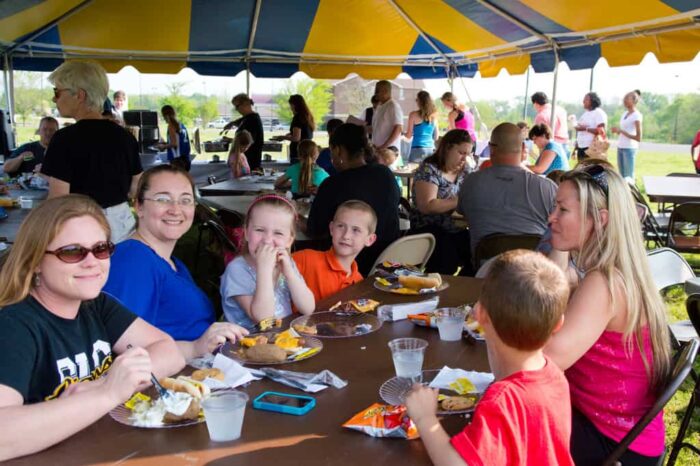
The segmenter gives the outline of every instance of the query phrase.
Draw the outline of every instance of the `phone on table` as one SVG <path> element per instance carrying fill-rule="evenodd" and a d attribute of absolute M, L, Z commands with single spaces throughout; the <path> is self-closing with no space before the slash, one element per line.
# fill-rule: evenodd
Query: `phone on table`
<path fill-rule="evenodd" d="M 287 414 L 298 415 L 303 415 L 307 413 L 316 406 L 315 399 L 309 396 L 299 395 L 268 391 L 261 394 L 253 401 L 253 407 L 257 409 L 265 410 Z"/>

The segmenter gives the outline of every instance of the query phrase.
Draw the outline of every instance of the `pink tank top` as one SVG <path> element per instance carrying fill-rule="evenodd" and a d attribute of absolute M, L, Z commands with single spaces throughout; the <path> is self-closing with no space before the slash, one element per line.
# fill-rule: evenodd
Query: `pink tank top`
<path fill-rule="evenodd" d="M 588 418 L 603 435 L 615 441 L 620 441 L 655 402 L 656 397 L 650 388 L 643 361 L 636 343 L 632 348 L 632 354 L 627 358 L 622 332 L 604 331 L 595 344 L 573 365 L 565 373 L 570 385 L 572 405 Z M 645 456 L 658 456 L 664 451 L 664 432 L 663 413 L 659 413 L 638 437 L 630 444 L 630 450 Z M 649 364 L 652 364 L 652 350 L 648 327 L 643 332 L 644 348 Z"/>
<path fill-rule="evenodd" d="M 467 109 L 466 111 L 458 110 L 457 118 L 456 116 L 455 121 L 455 129 L 462 129 L 467 131 L 470 135 L 473 141 L 476 141 L 475 123 L 474 116 Z"/>

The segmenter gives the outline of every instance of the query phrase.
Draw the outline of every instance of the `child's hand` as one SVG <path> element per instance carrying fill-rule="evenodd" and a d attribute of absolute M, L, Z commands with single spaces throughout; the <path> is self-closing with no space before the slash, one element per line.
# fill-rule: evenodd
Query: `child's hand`
<path fill-rule="evenodd" d="M 416 425 L 426 420 L 436 416 L 437 406 L 438 389 L 433 389 L 419 384 L 415 384 L 406 398 L 405 404 L 409 415 Z"/>
<path fill-rule="evenodd" d="M 272 274 L 277 262 L 277 250 L 273 245 L 260 244 L 255 254 L 257 274 Z"/>
<path fill-rule="evenodd" d="M 289 278 L 293 271 L 293 267 L 291 263 L 292 260 L 288 249 L 284 248 L 277 248 L 277 260 L 280 266 L 281 271 L 285 277 Z"/>

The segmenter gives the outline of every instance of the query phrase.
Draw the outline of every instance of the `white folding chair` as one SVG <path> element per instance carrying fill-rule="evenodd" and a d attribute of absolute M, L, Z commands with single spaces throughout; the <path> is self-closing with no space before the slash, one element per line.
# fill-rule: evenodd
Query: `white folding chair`
<path fill-rule="evenodd" d="M 653 279 L 659 292 L 672 285 L 683 285 L 690 280 L 695 279 L 695 274 L 692 268 L 682 256 L 677 252 L 669 248 L 660 248 L 648 252 L 647 255 L 649 265 Z M 684 342 L 694 339 L 698 339 L 698 335 L 689 320 L 685 320 L 674 323 L 669 326 L 673 334 L 677 341 Z"/>
<path fill-rule="evenodd" d="M 378 265 L 385 261 L 387 261 L 416 266 L 422 268 L 425 266 L 432 254 L 435 247 L 435 237 L 429 233 L 421 233 L 423 234 L 409 235 L 399 238 L 389 245 L 377 258 L 370 272 L 370 275 L 374 274 Z"/>

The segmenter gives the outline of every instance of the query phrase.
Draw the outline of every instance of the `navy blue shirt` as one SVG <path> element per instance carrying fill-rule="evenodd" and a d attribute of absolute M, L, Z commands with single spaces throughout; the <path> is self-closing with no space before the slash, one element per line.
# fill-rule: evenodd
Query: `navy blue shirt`
<path fill-rule="evenodd" d="M 138 240 L 128 240 L 118 244 L 115 252 L 111 259 L 110 275 L 104 288 L 105 292 L 113 296 L 127 308 L 151 324 L 167 333 L 176 340 L 192 341 L 200 337 L 215 320 L 215 312 L 212 304 L 202 290 L 197 287 L 185 265 L 179 260 L 173 257 L 177 270 L 173 270 L 169 263 L 159 256 L 148 246 Z"/>

